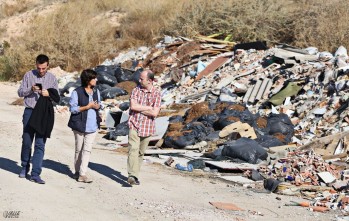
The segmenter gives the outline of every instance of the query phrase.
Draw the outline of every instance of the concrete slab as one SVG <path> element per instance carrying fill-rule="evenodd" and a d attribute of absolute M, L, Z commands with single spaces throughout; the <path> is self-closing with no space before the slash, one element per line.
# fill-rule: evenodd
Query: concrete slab
<path fill-rule="evenodd" d="M 205 161 L 206 164 L 212 165 L 222 169 L 229 170 L 246 170 L 257 169 L 258 167 L 257 165 L 246 163 L 235 163 L 231 162 L 217 161 Z"/>
<path fill-rule="evenodd" d="M 326 184 L 334 182 L 336 179 L 331 173 L 327 172 L 322 172 L 317 174 Z"/>
<path fill-rule="evenodd" d="M 226 181 L 229 181 L 242 186 L 246 184 L 253 184 L 256 182 L 245 177 L 239 176 L 221 176 L 220 178 Z"/>

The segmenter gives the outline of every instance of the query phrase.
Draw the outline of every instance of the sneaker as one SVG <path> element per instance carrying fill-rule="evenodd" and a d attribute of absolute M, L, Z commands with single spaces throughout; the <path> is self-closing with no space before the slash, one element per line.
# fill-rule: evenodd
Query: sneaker
<path fill-rule="evenodd" d="M 130 176 L 127 181 L 130 185 L 140 185 L 140 183 L 138 179 L 139 178 L 133 177 L 135 176 Z"/>
<path fill-rule="evenodd" d="M 94 182 L 92 180 L 85 175 L 80 175 L 77 180 L 79 182 L 90 183 Z"/>
<path fill-rule="evenodd" d="M 79 172 L 75 172 L 72 177 L 73 177 L 73 179 L 77 180 L 79 177 Z"/>
<path fill-rule="evenodd" d="M 40 178 L 42 177 L 38 176 L 31 176 L 30 181 L 40 184 L 45 184 L 45 181 Z"/>
<path fill-rule="evenodd" d="M 19 172 L 19 177 L 22 178 L 26 178 L 28 174 L 29 171 L 25 168 L 27 167 L 22 167 L 22 169 L 20 173 Z"/>

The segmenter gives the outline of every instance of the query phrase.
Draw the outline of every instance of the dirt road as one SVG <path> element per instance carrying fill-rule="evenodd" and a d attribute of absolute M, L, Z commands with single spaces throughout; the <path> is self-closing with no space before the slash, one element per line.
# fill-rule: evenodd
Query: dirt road
<path fill-rule="evenodd" d="M 47 141 L 42 177 L 46 182 L 45 186 L 17 177 L 20 170 L 20 154 L 22 127 L 21 120 L 24 106 L 8 105 L 17 99 L 17 85 L 6 83 L 0 83 L 0 193 L 0 220 L 7 220 L 6 215 L 14 215 L 16 220 L 199 220 L 323 220 L 330 220 L 334 218 L 334 213 L 315 213 L 300 207 L 288 207 L 283 205 L 292 200 L 301 201 L 301 199 L 273 194 L 259 193 L 247 188 L 235 186 L 212 178 L 198 177 L 158 165 L 149 163 L 143 165 L 140 177 L 141 186 L 129 187 L 126 182 L 126 155 L 115 152 L 110 145 L 111 141 L 104 139 L 99 133 L 92 153 L 89 173 L 94 180 L 91 184 L 78 183 L 71 178 L 74 152 L 74 140 L 72 132 L 67 126 L 69 114 L 56 114 L 56 120 L 51 139 Z M 216 209 L 208 202 L 221 202 L 234 203 L 245 211 L 233 211 Z"/>

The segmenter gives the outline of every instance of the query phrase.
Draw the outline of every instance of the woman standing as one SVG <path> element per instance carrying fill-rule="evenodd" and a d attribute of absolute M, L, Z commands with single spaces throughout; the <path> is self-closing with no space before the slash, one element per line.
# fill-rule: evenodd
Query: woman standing
<path fill-rule="evenodd" d="M 88 166 L 93 143 L 98 130 L 100 127 L 100 123 L 101 119 L 99 115 L 99 110 L 101 106 L 100 99 L 100 94 L 98 90 L 93 88 L 96 86 L 97 78 L 97 74 L 94 70 L 88 69 L 81 72 L 81 86 L 75 89 L 72 94 L 69 102 L 71 115 L 69 120 L 68 125 L 73 131 L 75 139 L 75 160 L 74 158 L 75 172 L 74 177 L 79 182 L 90 183 L 93 181 L 87 175 L 87 170 Z"/>

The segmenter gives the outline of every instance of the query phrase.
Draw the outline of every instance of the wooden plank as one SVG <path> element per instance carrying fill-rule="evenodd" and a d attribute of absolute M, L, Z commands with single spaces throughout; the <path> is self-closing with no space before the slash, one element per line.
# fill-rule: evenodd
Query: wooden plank
<path fill-rule="evenodd" d="M 228 41 L 220 40 L 215 39 L 204 36 L 196 36 L 196 38 L 202 41 L 209 42 L 224 44 L 232 46 L 235 46 L 236 44 L 236 42 L 232 42 Z"/>
<path fill-rule="evenodd" d="M 299 146 L 299 150 L 305 150 L 312 149 L 321 148 L 330 143 L 334 140 L 337 139 L 341 139 L 345 137 L 349 136 L 349 131 L 345 131 L 340 133 L 339 133 L 323 137 L 317 139 L 300 147 Z"/>
<path fill-rule="evenodd" d="M 197 50 L 189 53 L 189 56 L 192 57 L 198 56 L 209 55 L 217 55 L 221 53 L 221 51 L 215 50 L 210 50 L 206 49 L 208 50 Z"/>
<path fill-rule="evenodd" d="M 344 158 L 348 157 L 348 154 L 346 153 L 339 153 L 341 154 L 329 155 L 322 156 L 323 159 L 326 160 L 334 159 L 339 158 Z"/>
<path fill-rule="evenodd" d="M 187 150 L 177 149 L 148 149 L 145 151 L 145 155 L 160 154 L 184 154 L 188 151 Z"/>
<path fill-rule="evenodd" d="M 268 149 L 268 152 L 273 153 L 286 150 L 289 149 L 295 149 L 297 148 L 296 144 L 292 144 L 290 145 L 286 145 L 271 147 Z"/>
<path fill-rule="evenodd" d="M 219 68 L 229 60 L 229 57 L 218 57 L 202 71 L 198 74 L 195 80 L 199 80 L 205 76 L 209 75 L 210 74 Z"/>

